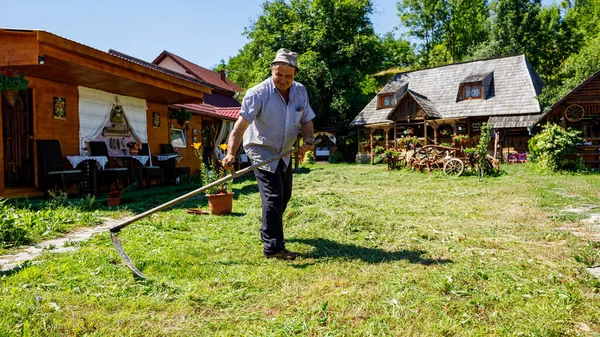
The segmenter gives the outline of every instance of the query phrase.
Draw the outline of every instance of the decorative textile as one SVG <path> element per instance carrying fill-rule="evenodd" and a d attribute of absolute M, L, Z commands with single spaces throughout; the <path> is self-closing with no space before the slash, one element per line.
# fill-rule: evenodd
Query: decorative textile
<path fill-rule="evenodd" d="M 125 158 L 132 158 L 137 160 L 143 165 L 141 166 L 145 166 L 149 159 L 149 156 L 141 155 L 131 155 L 127 156 L 115 156 L 114 158 L 118 161 L 121 166 L 122 164 L 122 159 Z"/>
<path fill-rule="evenodd" d="M 102 91 L 79 86 L 78 88 L 79 92 L 79 118 L 80 128 L 79 132 L 80 150 L 81 155 L 86 142 L 92 141 L 101 134 L 102 131 L 109 118 L 109 114 L 113 104 L 115 101 L 115 95 Z"/>
<path fill-rule="evenodd" d="M 226 150 L 221 149 L 219 146 L 223 141 L 227 142 L 230 133 L 233 129 L 234 123 L 233 121 L 223 121 L 223 123 L 220 130 L 216 140 L 215 149 L 215 155 L 218 160 L 220 160 L 224 158 L 226 154 Z"/>
<path fill-rule="evenodd" d="M 98 169 L 104 169 L 105 166 L 108 162 L 108 158 L 104 156 L 68 156 L 66 157 L 74 168 L 75 168 L 82 162 L 86 160 L 95 160 L 97 165 Z"/>
<path fill-rule="evenodd" d="M 158 155 L 157 158 L 158 161 L 165 161 L 173 158 L 177 158 L 175 159 L 178 160 L 178 163 L 181 159 L 181 155 L 177 154 L 170 154 L 168 155 Z"/>
<path fill-rule="evenodd" d="M 122 106 L 127 123 L 130 127 L 135 138 L 142 143 L 146 143 L 148 142 L 146 113 L 147 109 L 146 101 L 141 99 L 126 96 L 116 95 L 118 101 Z"/>

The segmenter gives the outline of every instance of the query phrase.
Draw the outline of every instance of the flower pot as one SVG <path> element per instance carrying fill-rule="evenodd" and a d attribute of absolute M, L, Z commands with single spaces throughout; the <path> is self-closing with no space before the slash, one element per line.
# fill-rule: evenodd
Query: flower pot
<path fill-rule="evenodd" d="M 220 215 L 231 214 L 232 210 L 232 201 L 233 193 L 225 193 L 221 194 L 207 194 L 208 201 L 210 210 L 212 215 Z"/>
<path fill-rule="evenodd" d="M 107 205 L 110 207 L 118 206 L 120 203 L 120 197 L 110 198 L 110 197 L 106 199 Z"/>
<path fill-rule="evenodd" d="M 14 107 L 15 104 L 18 96 L 18 91 L 16 90 L 5 90 L 7 91 L 3 91 L 2 93 L 11 107 Z"/>

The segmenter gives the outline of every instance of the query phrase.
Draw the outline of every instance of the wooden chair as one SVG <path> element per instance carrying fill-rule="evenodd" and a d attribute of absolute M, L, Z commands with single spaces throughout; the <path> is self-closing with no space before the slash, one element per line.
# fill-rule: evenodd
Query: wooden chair
<path fill-rule="evenodd" d="M 44 178 L 43 179 L 46 191 L 51 189 L 55 190 L 59 184 L 64 192 L 66 189 L 67 184 L 78 184 L 78 192 L 80 192 L 80 187 L 83 177 L 82 170 L 75 169 L 73 170 L 65 170 L 61 148 L 58 140 L 36 140 L 39 155 L 41 159 L 41 165 Z"/>
<path fill-rule="evenodd" d="M 149 149 L 149 145 L 143 142 L 138 154 L 141 155 L 149 156 L 148 166 L 142 166 L 142 176 L 146 182 L 146 186 L 150 186 L 152 178 L 158 178 L 159 182 L 162 183 L 161 179 L 162 175 L 161 168 L 158 166 L 150 166 L 151 154 Z"/>
<path fill-rule="evenodd" d="M 106 184 L 107 188 L 110 189 L 110 185 L 114 182 L 118 189 L 119 181 L 123 178 L 128 180 L 128 169 L 120 167 L 114 168 L 108 167 L 98 171 L 98 176 L 100 181 Z M 108 148 L 104 141 L 90 141 L 89 144 L 92 157 L 93 156 L 104 156 L 109 158 Z"/>
<path fill-rule="evenodd" d="M 188 181 L 188 185 L 191 181 L 191 168 L 187 166 L 176 166 L 175 164 L 174 171 L 174 176 L 179 178 L 180 183 L 182 180 L 182 176 L 187 173 Z M 161 154 L 171 154 L 176 153 L 172 145 L 173 144 L 160 144 Z M 172 169 L 171 165 L 166 164 L 164 170 L 167 172 L 165 173 L 167 177 L 169 176 L 168 172 Z"/>

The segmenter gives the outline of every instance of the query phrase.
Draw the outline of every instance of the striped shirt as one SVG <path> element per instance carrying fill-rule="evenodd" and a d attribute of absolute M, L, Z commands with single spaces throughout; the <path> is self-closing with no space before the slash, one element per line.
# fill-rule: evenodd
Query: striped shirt
<path fill-rule="evenodd" d="M 312 120 L 316 116 L 310 106 L 306 89 L 303 85 L 294 81 L 290 89 L 289 100 L 287 104 L 275 86 L 271 77 L 248 90 L 242 102 L 240 114 L 248 121 L 249 125 L 244 134 L 243 138 L 244 150 L 253 164 L 262 162 L 292 149 L 301 124 Z M 259 168 L 274 173 L 278 164 L 278 160 Z M 291 156 L 289 155 L 283 158 L 285 165 L 289 166 Z"/>

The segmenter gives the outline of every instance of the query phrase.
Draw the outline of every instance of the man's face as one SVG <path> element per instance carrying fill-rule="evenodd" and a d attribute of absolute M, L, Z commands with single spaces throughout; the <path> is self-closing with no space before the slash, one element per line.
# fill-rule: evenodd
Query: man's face
<path fill-rule="evenodd" d="M 272 66 L 272 77 L 275 85 L 277 89 L 281 92 L 287 91 L 291 87 L 295 77 L 296 72 L 295 68 L 289 65 L 285 64 L 276 64 Z"/>

